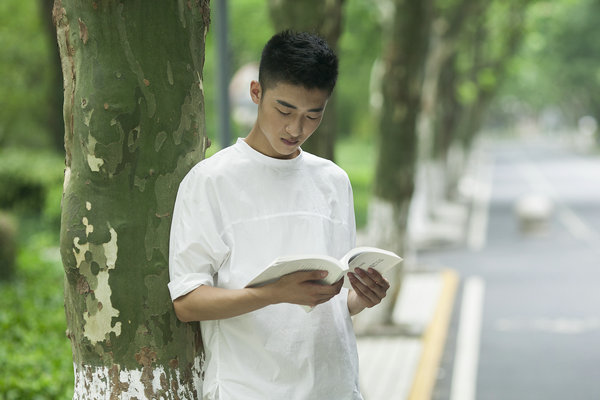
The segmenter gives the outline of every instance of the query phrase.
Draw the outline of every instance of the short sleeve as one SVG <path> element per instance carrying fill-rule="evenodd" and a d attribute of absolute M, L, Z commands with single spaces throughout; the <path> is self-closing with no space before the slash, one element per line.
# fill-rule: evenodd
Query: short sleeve
<path fill-rule="evenodd" d="M 172 301 L 192 291 L 202 285 L 214 286 L 214 277 L 220 267 L 229 255 L 229 249 L 222 239 L 223 225 L 219 208 L 218 196 L 208 177 L 202 175 L 198 168 L 194 168 L 182 181 L 179 188 L 174 209 L 170 236 L 169 257 L 169 269 L 170 281 L 168 285 Z"/>

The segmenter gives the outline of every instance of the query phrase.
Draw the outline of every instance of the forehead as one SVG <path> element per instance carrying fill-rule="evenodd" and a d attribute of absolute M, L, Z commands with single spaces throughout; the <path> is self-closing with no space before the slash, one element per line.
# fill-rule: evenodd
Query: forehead
<path fill-rule="evenodd" d="M 290 105 L 300 110 L 311 110 L 324 108 L 329 97 L 329 93 L 325 90 L 315 88 L 311 89 L 308 89 L 303 86 L 285 83 L 279 83 L 274 86 L 269 88 L 265 92 L 265 100 L 281 104 Z"/>

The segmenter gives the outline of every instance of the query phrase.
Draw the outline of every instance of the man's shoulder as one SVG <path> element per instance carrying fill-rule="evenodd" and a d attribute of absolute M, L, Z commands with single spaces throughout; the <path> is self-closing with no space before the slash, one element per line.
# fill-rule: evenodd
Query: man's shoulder
<path fill-rule="evenodd" d="M 229 146 L 217 152 L 213 155 L 200 161 L 191 168 L 190 173 L 201 173 L 210 172 L 211 174 L 215 173 L 219 173 L 221 171 L 226 171 L 226 167 L 232 163 L 236 158 L 234 146 Z"/>
<path fill-rule="evenodd" d="M 182 181 L 182 185 L 194 187 L 198 185 L 202 186 L 206 184 L 210 184 L 216 180 L 219 180 L 219 177 L 226 176 L 230 170 L 232 165 L 232 160 L 236 160 L 235 151 L 231 146 L 217 152 L 213 155 L 198 162 L 190 169 Z"/>
<path fill-rule="evenodd" d="M 337 178 L 347 180 L 348 176 L 345 170 L 336 164 L 332 161 L 328 159 L 320 157 L 308 152 L 304 152 L 304 157 L 308 166 L 311 168 L 315 169 L 334 178 Z"/>

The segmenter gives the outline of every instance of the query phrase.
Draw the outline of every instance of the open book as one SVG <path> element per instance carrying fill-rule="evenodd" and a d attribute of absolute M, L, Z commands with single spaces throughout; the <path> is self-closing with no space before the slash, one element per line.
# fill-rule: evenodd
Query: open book
<path fill-rule="evenodd" d="M 351 250 L 339 260 L 329 256 L 323 255 L 311 255 L 285 256 L 277 258 L 247 284 L 246 287 L 253 287 L 262 286 L 275 281 L 284 275 L 299 271 L 322 270 L 328 271 L 328 275 L 323 279 L 319 281 L 324 284 L 333 284 L 343 277 L 347 272 L 354 271 L 355 268 L 360 268 L 366 271 L 370 268 L 372 268 L 383 274 L 383 273 L 399 264 L 403 259 L 392 252 L 372 247 L 358 247 Z M 344 287 L 351 288 L 349 280 L 345 278 L 344 283 Z"/>

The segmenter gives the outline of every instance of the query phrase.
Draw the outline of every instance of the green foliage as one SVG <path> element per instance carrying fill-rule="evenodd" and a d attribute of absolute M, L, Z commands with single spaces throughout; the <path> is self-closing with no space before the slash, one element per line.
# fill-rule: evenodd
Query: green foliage
<path fill-rule="evenodd" d="M 49 208 L 46 204 L 48 194 L 52 192 L 55 197 L 57 188 L 62 186 L 64 163 L 64 158 L 52 152 L 43 152 L 25 149 L 10 148 L 0 151 L 0 208 L 11 209 L 23 212 L 39 212 Z M 54 204 L 53 207 L 60 208 L 60 204 Z M 56 210 L 47 210 L 56 214 Z"/>
<path fill-rule="evenodd" d="M 38 148 L 50 146 L 51 140 L 46 127 L 49 109 L 46 99 L 53 71 L 50 60 L 51 43 L 43 26 L 38 1 L 2 0 L 0 4 L 0 48 L 2 52 L 0 59 L 0 125 L 0 147 L 15 144 Z"/>
<path fill-rule="evenodd" d="M 0 373 L 0 400 L 27 400 L 31 399 L 42 400 L 68 399 L 72 398 L 73 382 L 73 367 L 69 342 L 65 335 L 66 326 L 63 305 L 63 274 L 57 248 L 50 247 L 57 241 L 57 237 L 44 231 L 39 231 L 40 223 L 31 220 L 21 237 L 27 238 L 23 243 L 17 259 L 18 270 L 15 279 L 9 283 L 0 283 L 0 356 L 2 373 Z"/>
<path fill-rule="evenodd" d="M 371 0 L 352 0 L 346 1 L 343 15 L 344 23 L 338 51 L 340 60 L 338 81 L 336 87 L 339 114 L 338 123 L 339 134 L 342 136 L 355 135 L 365 138 L 375 138 L 376 132 L 373 128 L 376 124 L 376 119 L 371 111 L 370 102 L 370 87 L 371 71 L 374 63 L 381 53 L 382 35 L 380 17 L 380 12 Z"/>
<path fill-rule="evenodd" d="M 337 164 L 347 172 L 353 187 L 354 204 L 357 228 L 360 229 L 366 227 L 367 217 L 368 205 L 373 189 L 373 179 L 375 166 L 376 148 L 372 140 L 364 139 L 355 137 L 341 140 L 336 145 Z"/>
<path fill-rule="evenodd" d="M 229 72 L 232 76 L 239 68 L 248 63 L 258 63 L 264 45 L 274 32 L 272 25 L 269 18 L 266 0 L 245 0 L 229 4 L 229 53 L 231 64 Z M 211 25 L 206 40 L 206 55 L 203 75 L 204 79 L 206 134 L 213 141 L 213 146 L 220 145 L 220 135 L 218 123 L 218 113 L 217 80 L 218 60 L 217 56 L 216 29 L 214 25 L 217 21 L 214 4 L 211 8 Z M 246 136 L 247 132 L 243 131 L 238 127 L 232 125 L 232 141 L 235 141 L 237 136 Z"/>
<path fill-rule="evenodd" d="M 551 107 L 558 107 L 574 121 L 582 115 L 589 114 L 600 118 L 600 81 L 599 77 L 600 53 L 600 30 L 597 20 L 600 10 L 600 3 L 595 0 L 563 0 L 561 1 L 538 1 L 532 4 L 527 13 L 527 30 L 524 43 L 514 66 L 510 70 L 510 76 L 503 90 L 503 98 L 510 96 L 518 99 L 536 113 Z"/>

